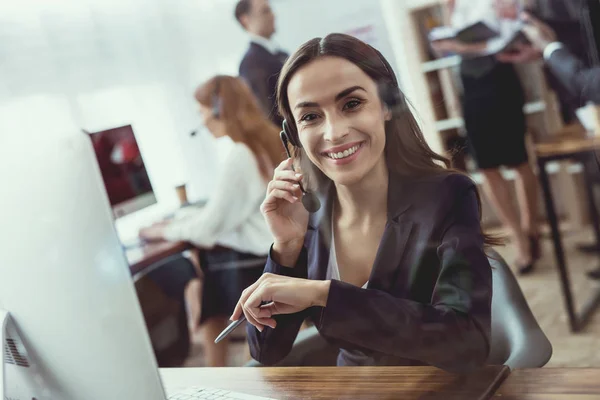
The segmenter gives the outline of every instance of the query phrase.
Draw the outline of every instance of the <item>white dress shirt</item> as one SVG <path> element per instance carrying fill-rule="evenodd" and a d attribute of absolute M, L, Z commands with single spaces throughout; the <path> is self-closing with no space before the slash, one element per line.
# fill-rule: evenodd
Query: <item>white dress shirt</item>
<path fill-rule="evenodd" d="M 173 241 L 187 241 L 201 248 L 209 248 L 219 244 L 237 251 L 251 253 L 257 255 L 267 255 L 273 240 L 272 235 L 260 210 L 260 205 L 265 197 L 267 184 L 261 175 L 257 160 L 253 153 L 246 145 L 239 143 L 234 143 L 224 163 L 223 169 L 220 174 L 215 192 L 211 195 L 207 204 L 201 208 L 190 208 L 184 209 L 177 213 L 174 221 L 166 228 L 165 235 L 166 239 Z"/>
<path fill-rule="evenodd" d="M 276 54 L 280 51 L 282 51 L 281 47 L 274 41 L 271 39 L 267 39 L 258 35 L 253 34 L 249 34 L 250 38 L 250 41 L 255 43 L 263 47 L 271 53 Z"/>
<path fill-rule="evenodd" d="M 543 51 L 543 57 L 545 61 L 548 61 L 553 53 L 557 50 L 563 48 L 563 44 L 559 42 L 552 42 L 545 47 Z"/>
<path fill-rule="evenodd" d="M 332 219 L 331 230 L 331 235 L 330 252 L 328 264 L 326 274 L 326 280 L 341 280 L 340 272 L 336 254 L 335 245 L 334 232 L 333 221 Z M 363 290 L 367 288 L 369 281 L 368 281 L 362 286 Z"/>

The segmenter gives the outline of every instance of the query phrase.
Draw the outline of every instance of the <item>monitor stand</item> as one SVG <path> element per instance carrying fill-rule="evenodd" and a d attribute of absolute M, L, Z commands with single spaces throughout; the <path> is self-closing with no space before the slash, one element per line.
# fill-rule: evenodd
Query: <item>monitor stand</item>
<path fill-rule="evenodd" d="M 7 331 L 7 325 L 9 317 L 9 312 L 0 308 L 0 354 L 2 355 L 0 359 L 0 399 L 6 398 L 5 387 L 5 368 L 4 349 L 6 345 Z"/>

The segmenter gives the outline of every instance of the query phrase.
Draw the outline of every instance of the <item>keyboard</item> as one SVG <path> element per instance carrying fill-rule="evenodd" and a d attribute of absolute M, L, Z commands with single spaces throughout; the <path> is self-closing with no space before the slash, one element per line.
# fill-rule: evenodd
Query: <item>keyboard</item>
<path fill-rule="evenodd" d="M 192 387 L 168 397 L 168 400 L 276 400 L 263 397 L 228 391 L 226 390 L 202 388 L 196 387 Z"/>

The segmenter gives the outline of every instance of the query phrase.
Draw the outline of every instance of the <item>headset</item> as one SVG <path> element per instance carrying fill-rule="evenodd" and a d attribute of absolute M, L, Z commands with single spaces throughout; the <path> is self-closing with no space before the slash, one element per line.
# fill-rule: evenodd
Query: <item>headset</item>
<path fill-rule="evenodd" d="M 391 78 L 391 84 L 384 82 L 380 82 L 378 88 L 380 97 L 382 101 L 392 113 L 397 113 L 406 109 L 406 101 L 401 91 L 396 77 L 390 64 L 378 50 L 369 45 L 369 46 L 377 55 L 378 60 L 385 68 Z M 285 119 L 282 124 L 282 130 L 280 133 L 280 138 L 283 143 L 288 158 L 291 158 L 288 143 L 297 148 L 302 148 L 298 135 L 297 129 L 290 126 Z M 314 193 L 305 190 L 300 182 L 298 183 L 303 194 L 302 199 L 302 203 L 304 207 L 308 212 L 313 213 L 320 209 L 320 201 Z"/>
<path fill-rule="evenodd" d="M 211 102 L 212 106 L 212 114 L 216 119 L 220 119 L 221 115 L 222 105 L 222 100 L 219 94 L 220 90 L 221 79 L 218 75 L 215 79 L 215 86 L 214 90 L 212 94 L 212 98 Z"/>

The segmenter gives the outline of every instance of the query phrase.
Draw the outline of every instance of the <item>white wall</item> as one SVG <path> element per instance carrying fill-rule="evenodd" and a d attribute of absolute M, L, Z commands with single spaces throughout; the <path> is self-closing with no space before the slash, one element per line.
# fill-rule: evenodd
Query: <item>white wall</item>
<path fill-rule="evenodd" d="M 333 32 L 353 34 L 377 48 L 388 59 L 394 68 L 395 63 L 393 54 L 379 1 L 373 0 L 301 0 L 272 0 L 273 7 L 277 14 L 277 39 L 291 51 L 298 47 L 304 42 L 315 37 L 321 37 Z M 364 27 L 368 32 L 359 35 L 357 31 Z"/>

